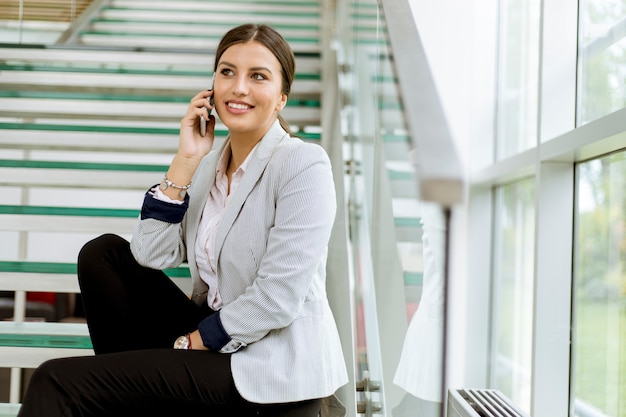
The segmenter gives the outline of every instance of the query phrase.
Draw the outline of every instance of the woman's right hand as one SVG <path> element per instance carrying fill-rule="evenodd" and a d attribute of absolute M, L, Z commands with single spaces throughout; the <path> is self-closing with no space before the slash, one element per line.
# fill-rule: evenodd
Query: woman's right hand
<path fill-rule="evenodd" d="M 210 90 L 206 90 L 199 93 L 191 99 L 185 115 L 181 121 L 180 133 L 178 150 L 166 174 L 166 178 L 174 184 L 181 186 L 189 184 L 202 158 L 211 151 L 214 141 L 215 116 L 209 116 L 210 103 L 209 98 L 214 93 Z M 161 183 L 163 193 L 172 199 L 181 200 L 185 199 L 185 193 L 181 192 L 180 188 L 163 186 L 165 179 Z M 200 132 L 200 118 L 202 116 L 207 120 L 206 135 L 202 136 Z"/>
<path fill-rule="evenodd" d="M 209 111 L 211 107 L 209 99 L 213 94 L 213 90 L 204 90 L 192 98 L 188 107 L 185 115 L 181 122 L 179 145 L 177 156 L 189 160 L 195 160 L 199 163 L 202 158 L 209 153 L 212 148 L 214 141 L 215 118 L 213 115 L 209 116 Z M 204 117 L 207 122 L 206 131 L 206 135 L 202 136 L 200 132 L 200 117 Z"/>

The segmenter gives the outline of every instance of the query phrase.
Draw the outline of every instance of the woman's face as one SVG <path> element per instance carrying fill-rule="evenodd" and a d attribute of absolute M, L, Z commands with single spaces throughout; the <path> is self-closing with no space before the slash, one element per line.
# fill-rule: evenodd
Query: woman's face
<path fill-rule="evenodd" d="M 251 139 L 260 139 L 267 131 L 276 119 L 277 113 L 286 105 L 287 96 L 282 93 L 282 70 L 279 62 L 270 50 L 256 41 L 250 41 L 245 43 L 236 44 L 225 50 L 220 59 L 217 66 L 214 84 L 214 103 L 220 119 L 228 128 L 232 137 L 236 137 L 242 134 L 250 135 Z"/>

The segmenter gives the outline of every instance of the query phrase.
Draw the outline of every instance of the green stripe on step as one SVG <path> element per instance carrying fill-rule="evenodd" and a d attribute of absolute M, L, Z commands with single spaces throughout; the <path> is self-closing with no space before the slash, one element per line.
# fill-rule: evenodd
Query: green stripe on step
<path fill-rule="evenodd" d="M 410 136 L 406 135 L 398 134 L 384 134 L 381 139 L 385 142 L 403 142 L 410 143 Z"/>
<path fill-rule="evenodd" d="M 40 91 L 0 91 L 0 97 L 5 98 L 22 98 L 74 100 L 122 101 L 137 102 L 148 102 L 189 103 L 189 97 L 183 96 L 178 97 L 170 95 L 165 96 L 153 95 L 133 95 L 111 94 L 95 93 L 73 92 L 62 92 L 58 91 L 54 92 Z M 289 99 L 286 106 L 311 107 L 320 107 L 320 101 L 313 99 Z"/>
<path fill-rule="evenodd" d="M 73 207 L 36 206 L 32 206 L 0 205 L 0 214 L 23 215 L 68 216 L 100 217 L 119 218 L 137 218 L 141 210 L 135 209 L 119 209 L 97 208 Z"/>
<path fill-rule="evenodd" d="M 48 161 L 26 160 L 0 160 L 0 167 L 19 168 L 63 169 L 87 170 L 110 171 L 121 171 L 144 172 L 165 172 L 170 165 L 154 165 L 134 164 L 112 163 L 81 162 L 61 161 Z"/>
<path fill-rule="evenodd" d="M 112 133 L 131 133 L 155 135 L 174 135 L 178 136 L 179 128 L 142 127 L 128 126 L 104 126 L 82 125 L 49 124 L 43 123 L 0 123 L 0 129 L 13 130 L 51 131 L 58 132 L 89 132 Z M 313 132 L 295 132 L 296 136 L 302 139 L 311 141 L 320 140 L 322 134 Z M 215 136 L 222 137 L 228 135 L 228 130 L 215 130 Z"/>
<path fill-rule="evenodd" d="M 209 77 L 211 71 L 196 71 L 174 70 L 124 68 L 104 68 L 97 66 L 90 67 L 88 66 L 73 66 L 69 67 L 65 66 L 46 65 L 41 63 L 36 63 L 32 64 L 0 64 L 0 71 L 22 71 L 45 72 L 82 73 L 107 74 L 150 75 L 177 76 L 187 76 Z M 321 74 L 303 73 L 295 74 L 295 80 L 321 80 Z"/>
<path fill-rule="evenodd" d="M 405 271 L 404 274 L 404 281 L 405 285 L 410 286 L 421 286 L 423 283 L 423 273 L 421 272 L 413 272 Z"/>
<path fill-rule="evenodd" d="M 154 165 L 134 164 L 112 163 L 80 162 L 56 161 L 17 160 L 0 160 L 0 167 L 17 168 L 30 168 L 53 169 L 97 170 L 102 171 L 122 171 L 145 172 L 164 172 L 168 170 L 169 165 Z"/>
<path fill-rule="evenodd" d="M 77 268 L 75 263 L 34 262 L 22 261 L 0 261 L 0 272 L 38 273 L 57 274 L 76 274 Z M 173 278 L 190 278 L 190 272 L 188 266 L 181 266 L 176 268 L 166 269 L 164 272 L 169 276 Z"/>
<path fill-rule="evenodd" d="M 418 217 L 395 217 L 394 219 L 394 223 L 395 227 L 421 227 L 421 219 Z"/>
<path fill-rule="evenodd" d="M 51 131 L 91 132 L 122 133 L 141 134 L 179 135 L 179 128 L 157 128 L 143 127 L 121 126 L 104 126 L 82 125 L 48 124 L 16 123 L 0 123 L 0 129 L 13 130 Z M 223 130 L 215 132 L 218 135 L 225 136 L 227 132 Z"/>
<path fill-rule="evenodd" d="M 139 21 L 130 19 L 108 18 L 98 18 L 91 21 L 92 24 L 104 23 L 137 25 L 135 24 L 163 24 L 167 25 L 172 24 L 182 24 L 182 23 L 165 20 L 143 20 Z M 278 23 L 270 25 L 278 31 L 285 30 L 290 30 L 313 31 L 319 30 L 319 25 L 311 24 L 289 24 Z M 230 22 L 211 22 L 211 28 L 220 27 L 224 27 L 224 33 L 228 30 L 238 25 L 240 23 Z M 195 26 L 203 28 L 207 26 L 207 22 L 184 22 L 184 26 Z"/>
<path fill-rule="evenodd" d="M 229 4 L 235 3 L 252 4 L 261 4 L 267 6 L 284 6 L 288 7 L 290 6 L 313 7 L 320 7 L 320 1 L 304 1 L 296 0 L 298 1 L 278 0 L 229 0 Z M 141 3 L 152 4 L 151 0 L 135 0 L 134 3 L 140 5 Z M 206 3 L 224 4 L 223 0 L 205 0 Z M 377 4 L 374 4 L 375 7 L 378 7 Z"/>
<path fill-rule="evenodd" d="M 55 335 L 36 335 L 14 334 L 0 334 L 0 346 L 9 347 L 23 347 L 46 348 L 50 348 L 89 349 L 93 347 L 89 336 Z"/>
<path fill-rule="evenodd" d="M 197 34 L 173 34 L 169 33 L 131 32 L 120 32 L 98 31 L 81 31 L 79 36 L 91 36 L 114 37 L 127 37 L 136 38 L 143 37 L 191 39 L 209 39 L 217 42 L 222 38 L 219 36 Z M 285 36 L 285 40 L 291 44 L 299 43 L 314 44 L 319 44 L 319 40 L 315 38 L 298 38 Z"/>
<path fill-rule="evenodd" d="M 104 126 L 82 125 L 48 124 L 16 123 L 0 123 L 0 129 L 13 130 L 48 131 L 88 132 L 114 133 L 147 134 L 179 135 L 179 128 L 156 128 L 144 127 L 122 126 Z M 313 132 L 296 132 L 296 136 L 306 140 L 312 140 L 310 141 L 320 140 L 322 134 Z M 216 136 L 223 137 L 229 133 L 225 130 L 216 130 Z"/>
<path fill-rule="evenodd" d="M 413 172 L 409 171 L 403 171 L 391 169 L 388 169 L 387 172 L 388 172 L 388 176 L 390 180 L 411 180 L 415 178 L 415 174 Z"/>
<path fill-rule="evenodd" d="M 276 10 L 271 10 L 263 11 L 255 10 L 254 14 L 258 16 L 262 16 L 279 17 L 277 16 L 286 17 L 318 18 L 320 14 L 316 12 L 293 12 L 289 11 L 285 12 Z M 156 10 L 147 7 L 143 8 L 123 7 L 107 6 L 100 9 L 103 13 L 108 11 L 135 12 L 151 12 Z M 243 15 L 247 15 L 251 12 L 236 10 L 222 10 L 220 14 Z"/>
<path fill-rule="evenodd" d="M 2 261 L 0 262 L 0 272 L 39 273 L 62 274 L 76 274 L 76 263 L 63 263 L 41 262 Z"/>

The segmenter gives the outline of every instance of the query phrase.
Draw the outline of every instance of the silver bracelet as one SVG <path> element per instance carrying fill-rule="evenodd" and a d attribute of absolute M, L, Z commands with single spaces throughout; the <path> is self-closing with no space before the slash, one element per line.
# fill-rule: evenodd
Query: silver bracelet
<path fill-rule="evenodd" d="M 185 186 L 181 186 L 174 183 L 165 176 L 164 177 L 163 181 L 160 187 L 162 191 L 164 191 L 169 187 L 180 190 L 178 195 L 182 198 L 184 198 L 187 190 L 191 187 L 191 182 Z"/>

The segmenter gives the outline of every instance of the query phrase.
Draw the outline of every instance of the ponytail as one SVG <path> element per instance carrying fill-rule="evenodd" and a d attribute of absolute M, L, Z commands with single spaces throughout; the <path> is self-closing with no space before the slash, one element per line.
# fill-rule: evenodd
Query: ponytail
<path fill-rule="evenodd" d="M 279 114 L 277 116 L 281 126 L 290 136 L 295 136 L 293 132 L 291 130 L 289 125 L 285 119 Z"/>

